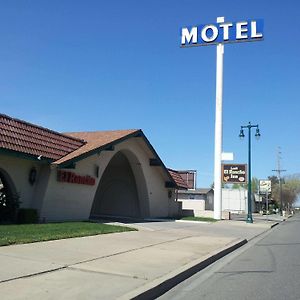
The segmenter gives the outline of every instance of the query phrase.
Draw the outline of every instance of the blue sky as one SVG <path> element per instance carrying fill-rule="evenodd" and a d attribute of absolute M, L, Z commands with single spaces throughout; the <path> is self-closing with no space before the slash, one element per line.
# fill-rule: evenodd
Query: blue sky
<path fill-rule="evenodd" d="M 253 140 L 253 156 L 252 175 L 261 178 L 266 178 L 276 166 L 276 152 L 279 145 L 282 150 L 282 167 L 287 170 L 287 174 L 299 173 L 300 133 L 299 111 L 300 61 L 299 55 L 300 35 L 299 2 L 294 0 L 278 1 L 256 0 L 247 2 L 235 1 L 189 1 L 163 0 L 141 1 L 136 0 L 100 1 L 83 0 L 17 1 L 0 1 L 0 78 L 1 112 L 19 118 L 59 131 L 81 131 L 138 128 L 142 129 L 167 166 L 177 169 L 196 169 L 198 173 L 198 187 L 207 187 L 213 182 L 215 87 L 215 69 L 216 51 L 215 46 L 181 49 L 179 31 L 181 26 L 214 23 L 218 16 L 225 16 L 226 21 L 237 21 L 245 19 L 265 19 L 264 42 L 225 45 L 224 63 L 223 132 L 223 150 L 235 153 L 235 163 L 247 163 L 247 141 L 238 140 L 240 125 L 246 125 L 249 121 L 259 124 L 262 136 L 259 141 Z"/>

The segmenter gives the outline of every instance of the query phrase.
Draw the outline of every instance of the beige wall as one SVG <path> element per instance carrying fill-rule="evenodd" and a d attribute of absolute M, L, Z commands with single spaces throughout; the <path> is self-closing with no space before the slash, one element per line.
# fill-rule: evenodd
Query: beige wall
<path fill-rule="evenodd" d="M 121 151 L 127 158 L 129 162 L 136 181 L 141 216 L 147 218 L 160 217 L 177 216 L 180 211 L 180 203 L 175 201 L 174 189 L 169 189 L 165 188 L 165 182 L 170 180 L 161 167 L 153 166 L 149 166 L 149 158 L 155 158 L 142 138 L 131 138 L 115 146 L 114 151 L 102 151 L 101 153 L 90 156 L 76 163 L 76 168 L 68 170 L 79 175 L 89 175 L 96 178 L 96 183 L 94 186 L 80 184 L 57 182 L 57 170 L 56 166 L 44 164 L 40 162 L 2 154 L 0 156 L 0 168 L 8 173 L 15 185 L 17 194 L 19 195 L 22 207 L 38 209 L 41 220 L 49 221 L 60 220 L 85 220 L 89 218 L 96 191 L 101 177 L 111 159 L 117 152 Z M 35 167 L 37 171 L 37 179 L 34 185 L 29 184 L 29 173 L 32 167 Z M 99 167 L 99 175 L 96 177 L 96 167 Z"/>
<path fill-rule="evenodd" d="M 214 212 L 210 210 L 183 210 L 183 216 L 190 216 L 201 217 L 210 218 L 214 218 Z M 229 220 L 230 218 L 230 212 L 226 211 L 222 211 L 222 219 Z"/>
<path fill-rule="evenodd" d="M 43 199 L 45 184 L 48 180 L 47 173 L 50 166 L 44 165 L 40 162 L 2 154 L 0 156 L 0 169 L 4 170 L 10 177 L 13 182 L 15 186 L 16 192 L 21 202 L 20 207 L 28 208 L 33 207 L 39 209 Z M 29 174 L 32 167 L 35 167 L 37 171 L 37 178 L 36 182 L 32 186 L 29 182 Z"/>
<path fill-rule="evenodd" d="M 184 193 L 180 193 L 179 191 L 178 197 L 178 201 L 183 200 L 201 200 L 205 201 L 206 197 L 207 196 L 203 194 L 199 194 L 189 193 L 191 194 Z"/>
<path fill-rule="evenodd" d="M 182 200 L 177 200 L 181 202 L 182 202 L 182 209 L 193 210 L 197 210 L 204 211 L 205 209 L 205 200 L 186 200 L 180 199 Z"/>
<path fill-rule="evenodd" d="M 66 183 L 57 181 L 57 168 L 52 166 L 51 172 L 43 205 L 40 215 L 40 219 L 48 221 L 59 220 L 81 220 L 88 219 L 94 195 L 99 182 L 99 178 L 96 179 L 96 184 L 93 186 L 80 184 Z M 77 163 L 76 169 L 67 170 L 73 172 L 79 175 L 89 175 L 95 177 L 95 165 L 99 159 L 98 155 L 94 155 L 83 160 Z"/>
<path fill-rule="evenodd" d="M 166 217 L 177 214 L 179 208 L 178 204 L 175 200 L 174 190 L 173 189 L 171 198 L 168 197 L 168 190 L 165 186 L 165 182 L 169 180 L 168 176 L 164 173 L 161 167 L 149 166 L 149 158 L 154 158 L 142 138 L 131 138 L 115 146 L 114 151 L 102 151 L 101 153 L 93 155 L 76 163 L 76 169 L 72 171 L 79 175 L 89 175 L 95 177 L 95 168 L 99 166 L 99 176 L 96 180 L 96 184 L 92 186 L 77 184 L 57 182 L 56 176 L 57 172 L 57 168 L 52 168 L 48 185 L 40 217 L 46 221 L 55 220 L 75 220 L 88 219 L 99 182 L 102 175 L 111 158 L 119 151 L 125 154 L 129 161 L 136 179 L 139 198 L 143 217 Z"/>

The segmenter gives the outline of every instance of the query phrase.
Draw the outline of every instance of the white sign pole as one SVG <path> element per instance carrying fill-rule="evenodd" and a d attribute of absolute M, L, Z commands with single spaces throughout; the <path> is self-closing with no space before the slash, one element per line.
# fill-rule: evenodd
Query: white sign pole
<path fill-rule="evenodd" d="M 231 22 L 225 23 L 225 17 L 217 17 L 217 24 L 209 24 L 190 27 L 181 27 L 181 46 L 184 47 L 199 46 L 213 44 L 217 44 L 216 75 L 216 103 L 215 126 L 215 146 L 214 169 L 214 219 L 222 219 L 222 190 L 221 186 L 222 148 L 222 107 L 223 85 L 223 69 L 224 43 L 231 42 L 245 42 L 263 40 L 263 20 L 254 20 L 235 22 Z M 228 32 L 235 29 L 235 37 L 234 35 L 234 31 L 230 34 Z"/>
<path fill-rule="evenodd" d="M 215 124 L 215 146 L 214 169 L 214 218 L 220 220 L 222 217 L 222 189 L 221 174 L 222 152 L 222 108 L 223 86 L 223 64 L 224 46 L 221 42 L 217 46 L 216 74 L 216 101 Z M 224 23 L 224 17 L 217 17 L 217 23 Z"/>

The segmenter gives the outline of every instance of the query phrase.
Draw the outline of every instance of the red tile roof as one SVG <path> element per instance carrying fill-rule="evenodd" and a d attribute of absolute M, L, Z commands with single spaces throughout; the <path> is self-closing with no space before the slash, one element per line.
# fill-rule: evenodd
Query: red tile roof
<path fill-rule="evenodd" d="M 6 115 L 0 114 L 0 148 L 11 150 L 27 154 L 49 159 L 56 160 L 79 148 L 86 143 L 83 140 L 56 132 L 27 122 L 10 117 Z"/>
<path fill-rule="evenodd" d="M 168 169 L 168 171 L 175 182 L 177 186 L 178 189 L 188 189 L 188 186 L 184 179 L 182 178 L 178 171 L 170 169 Z"/>
<path fill-rule="evenodd" d="M 84 140 L 88 143 L 77 149 L 71 153 L 54 162 L 54 164 L 59 164 L 64 163 L 73 159 L 90 153 L 113 142 L 123 139 L 131 135 L 140 131 L 141 130 L 134 129 L 130 130 L 124 130 L 106 131 L 84 132 L 76 132 L 66 133 L 64 134 L 75 138 L 79 138 Z"/>
<path fill-rule="evenodd" d="M 144 135 L 141 130 L 137 129 L 127 130 L 103 131 L 89 132 L 74 132 L 62 134 L 18 119 L 12 118 L 4 114 L 0 114 L 0 148 L 11 151 L 15 151 L 21 153 L 49 159 L 53 161 L 52 164 L 67 164 L 73 161 L 82 159 L 106 147 L 122 141 L 133 136 L 142 136 L 155 157 L 159 158 L 157 154 L 152 146 Z M 187 185 L 178 172 L 174 170 L 167 169 L 162 162 L 163 168 L 167 173 L 171 181 L 175 182 L 178 189 L 187 189 Z"/>

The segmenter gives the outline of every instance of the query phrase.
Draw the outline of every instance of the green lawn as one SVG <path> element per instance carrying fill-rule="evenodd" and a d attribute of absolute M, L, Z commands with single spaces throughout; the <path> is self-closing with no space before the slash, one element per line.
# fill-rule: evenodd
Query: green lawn
<path fill-rule="evenodd" d="M 195 217 L 191 216 L 189 217 L 184 217 L 180 219 L 183 220 L 196 221 L 209 222 L 217 222 L 217 220 L 212 218 L 206 217 Z"/>
<path fill-rule="evenodd" d="M 31 243 L 33 242 L 53 240 L 76 237 L 80 237 L 87 236 L 110 233 L 130 231 L 135 231 L 136 229 L 121 226 L 109 225 L 99 223 L 83 222 L 67 222 L 63 223 L 36 224 L 12 225 L 0 225 L 0 246 L 15 244 Z"/>

